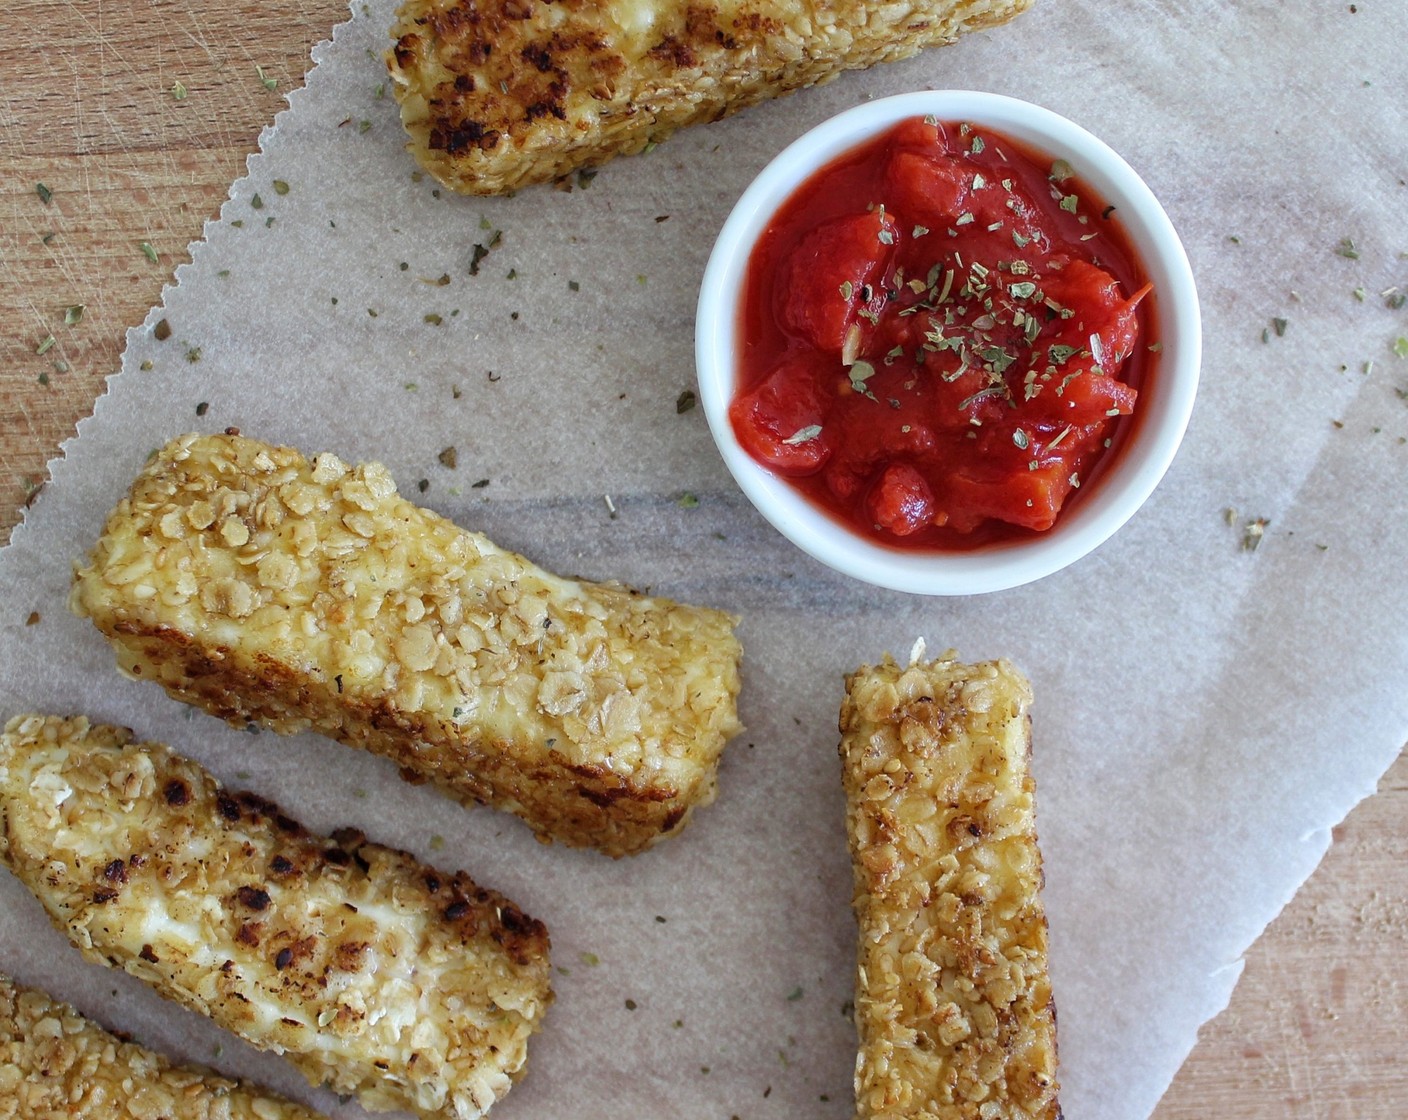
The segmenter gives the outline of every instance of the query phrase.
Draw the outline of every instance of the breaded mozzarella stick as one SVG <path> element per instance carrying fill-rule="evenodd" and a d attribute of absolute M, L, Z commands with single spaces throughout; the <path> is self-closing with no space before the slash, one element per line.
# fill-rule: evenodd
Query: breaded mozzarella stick
<path fill-rule="evenodd" d="M 500 895 L 476 886 L 463 872 L 448 874 L 422 866 L 408 854 L 367 842 L 357 831 L 314 837 L 257 795 L 227 792 L 201 767 L 158 744 L 133 744 L 130 732 L 74 719 L 30 715 L 11 719 L 0 742 L 0 859 L 35 895 L 87 959 L 123 969 L 263 1049 L 283 1053 L 308 1077 L 377 1110 L 405 1109 L 427 1118 L 475 1120 L 503 1095 L 524 1066 L 527 1042 L 551 1000 L 547 931 Z"/>
<path fill-rule="evenodd" d="M 714 800 L 719 753 L 735 731 L 740 649 L 727 614 L 635 594 L 621 587 L 562 579 L 400 497 L 386 469 L 376 463 L 350 468 L 328 453 L 307 461 L 298 452 L 230 434 L 178 437 L 157 454 L 110 517 L 87 566 L 78 571 L 71 603 L 114 643 L 120 668 L 238 725 L 254 720 L 283 733 L 309 729 L 392 758 L 412 780 L 432 781 L 465 802 L 488 802 L 522 816 L 540 837 L 620 855 L 634 853 L 683 826 L 693 808 Z"/>
<path fill-rule="evenodd" d="M 1034 819 L 1034 785 L 1028 769 L 1030 686 L 1005 660 L 965 666 L 949 655 L 902 669 L 889 659 L 849 676 L 839 725 L 859 938 L 856 1020 L 860 1039 L 854 1087 L 860 1120 L 1058 1120 L 1055 1013 L 1047 970 L 1047 930 L 1039 894 L 1042 872 Z"/>
<path fill-rule="evenodd" d="M 38 990 L 19 986 L 0 974 L 0 1120 L 304 1120 L 319 1120 L 315 1112 L 197 1066 L 177 1065 L 159 1053 L 121 1039 Z"/>
<path fill-rule="evenodd" d="M 686 125 L 716 120 L 752 104 L 831 79 L 842 72 L 912 55 L 926 47 L 952 42 L 961 34 L 1004 22 L 1029 7 L 1031 0 L 723 0 L 709 4 L 661 0 L 403 0 L 391 33 L 396 43 L 386 58 L 414 157 L 440 182 L 462 192 L 491 195 L 558 178 L 617 155 L 637 153 Z"/>

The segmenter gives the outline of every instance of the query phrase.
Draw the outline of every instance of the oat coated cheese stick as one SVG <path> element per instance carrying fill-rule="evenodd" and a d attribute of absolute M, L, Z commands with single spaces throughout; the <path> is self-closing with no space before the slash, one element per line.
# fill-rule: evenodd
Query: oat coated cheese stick
<path fill-rule="evenodd" d="M 965 666 L 948 654 L 933 662 L 861 668 L 849 678 L 839 725 L 859 938 L 856 1016 L 860 1044 L 854 1083 L 860 1120 L 1058 1120 L 1057 1099 L 1055 1013 L 1048 976 L 1046 920 L 1039 897 L 1042 875 L 1034 818 L 1034 786 L 1028 767 L 1030 686 L 1005 660 Z"/>
<path fill-rule="evenodd" d="M 356 1097 L 367 1109 L 404 1110 L 435 1120 L 475 1120 L 503 1095 L 525 1066 L 527 1042 L 550 1001 L 548 936 L 543 926 L 496 893 L 476 886 L 464 873 L 444 874 L 350 831 L 315 837 L 257 795 L 225 791 L 203 768 L 158 744 L 132 742 L 131 732 L 72 719 L 31 715 L 12 718 L 0 740 L 0 860 L 30 889 L 87 959 L 123 969 L 260 1048 L 285 1054 L 310 1081 Z"/>
<path fill-rule="evenodd" d="M 377 463 L 350 468 L 328 453 L 307 461 L 299 452 L 228 434 L 179 437 L 160 450 L 110 517 L 87 565 L 78 571 L 70 604 L 111 639 L 122 669 L 238 725 L 253 720 L 284 733 L 310 728 L 393 759 L 412 780 L 431 780 L 461 800 L 495 804 L 522 816 L 540 837 L 620 855 L 634 853 L 681 827 L 694 807 L 713 801 L 719 755 L 737 725 L 740 650 L 729 615 L 607 586 L 563 579 L 400 497 L 388 472 Z"/>
<path fill-rule="evenodd" d="M 176 1065 L 160 1054 L 121 1039 L 40 991 L 18 985 L 0 974 L 0 1120 L 288 1120 L 318 1120 L 317 1113 L 197 1066 Z"/>
<path fill-rule="evenodd" d="M 841 72 L 913 55 L 925 47 L 952 42 L 959 34 L 1007 21 L 1031 5 L 1029 0 L 691 0 L 404 0 L 392 30 L 395 45 L 386 58 L 414 157 L 440 182 L 463 193 L 496 194 L 551 180 L 618 155 L 635 153 L 689 124 L 717 120 L 746 106 L 830 79 Z"/>

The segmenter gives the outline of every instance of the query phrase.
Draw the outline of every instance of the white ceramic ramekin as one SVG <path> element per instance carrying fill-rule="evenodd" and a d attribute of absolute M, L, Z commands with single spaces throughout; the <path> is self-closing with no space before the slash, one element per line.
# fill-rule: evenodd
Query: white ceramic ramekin
<path fill-rule="evenodd" d="M 1184 434 L 1196 395 L 1201 356 L 1200 316 L 1195 286 L 1186 254 L 1168 217 L 1146 184 L 1111 148 L 1076 124 L 1046 109 L 1005 96 L 969 91 L 924 91 L 864 103 L 829 120 L 799 138 L 772 161 L 744 192 L 721 230 L 704 275 L 697 310 L 696 356 L 700 398 L 720 452 L 741 488 L 763 515 L 800 548 L 840 572 L 879 586 L 929 595 L 966 595 L 1010 588 L 1044 577 L 1086 556 L 1119 529 L 1151 494 L 1169 466 Z M 727 412 L 735 390 L 740 296 L 750 253 L 774 213 L 814 171 L 907 118 L 928 116 L 990 128 L 1071 165 L 1078 179 L 1113 206 L 1155 292 L 1155 336 L 1162 346 L 1156 373 L 1140 394 L 1134 436 L 1086 493 L 1045 533 L 965 552 L 923 553 L 887 548 L 850 532 L 749 456 L 735 437 Z"/>

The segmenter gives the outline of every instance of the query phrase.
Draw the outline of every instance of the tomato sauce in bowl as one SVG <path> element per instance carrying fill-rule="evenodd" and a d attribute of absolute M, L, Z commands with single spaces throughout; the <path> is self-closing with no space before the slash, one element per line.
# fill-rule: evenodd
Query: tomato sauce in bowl
<path fill-rule="evenodd" d="M 720 456 L 744 494 L 782 535 L 832 569 L 876 586 L 925 595 L 979 595 L 1031 583 L 1078 562 L 1118 532 L 1152 495 L 1176 456 L 1195 403 L 1201 365 L 1201 325 L 1195 279 L 1176 230 L 1148 185 L 1118 153 L 1076 123 L 1031 102 L 974 90 L 926 90 L 863 102 L 813 127 L 774 157 L 741 194 L 719 232 L 700 283 L 694 340 L 700 402 Z"/>
<path fill-rule="evenodd" d="M 924 552 L 961 551 L 1045 532 L 1090 488 L 1157 370 L 1150 284 L 1113 211 L 1070 168 L 989 127 L 911 118 L 825 165 L 802 183 L 766 224 L 748 259 L 739 309 L 737 375 L 727 418 L 744 452 L 849 529 L 883 547 Z"/>

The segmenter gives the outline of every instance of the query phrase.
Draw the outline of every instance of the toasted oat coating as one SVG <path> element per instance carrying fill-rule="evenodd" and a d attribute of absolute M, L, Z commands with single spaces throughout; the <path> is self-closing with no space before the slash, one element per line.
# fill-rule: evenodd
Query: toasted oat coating
<path fill-rule="evenodd" d="M 387 470 L 375 462 L 350 469 L 329 453 L 307 461 L 298 452 L 229 434 L 178 437 L 155 457 L 111 516 L 87 566 L 78 571 L 71 603 L 115 644 L 120 668 L 240 726 L 252 720 L 284 733 L 310 729 L 393 758 L 409 780 L 433 781 L 464 802 L 488 802 L 521 815 L 543 839 L 596 848 L 615 856 L 637 852 L 682 826 L 693 808 L 714 800 L 719 755 L 737 725 L 740 650 L 730 616 L 604 585 L 564 580 L 400 497 Z"/>
<path fill-rule="evenodd" d="M 1034 784 L 1028 769 L 1030 686 L 1005 660 L 965 666 L 948 656 L 902 669 L 890 659 L 849 676 L 839 725 L 859 939 L 856 1017 L 860 1044 L 854 1083 L 860 1120 L 1056 1120 L 1061 1114 L 1057 1100 L 1055 1014 L 1047 970 L 1047 926 L 1039 897 L 1042 875 L 1034 818 Z"/>
<path fill-rule="evenodd" d="M 0 974 L 0 1120 L 317 1120 L 317 1113 L 198 1066 L 176 1065 L 162 1055 L 117 1037 L 39 990 L 19 986 Z"/>
<path fill-rule="evenodd" d="M 525 1064 L 527 1042 L 551 1000 L 547 932 L 504 898 L 475 885 L 464 873 L 445 874 L 350 831 L 315 837 L 257 795 L 227 792 L 201 767 L 158 744 L 133 744 L 130 732 L 71 719 L 30 715 L 12 718 L 0 740 L 0 859 L 35 895 L 87 959 L 123 969 L 263 1049 L 285 1054 L 311 1082 L 357 1096 L 368 1109 L 405 1109 L 423 1117 L 474 1120 L 506 1092 Z"/>
<path fill-rule="evenodd" d="M 392 30 L 395 45 L 386 57 L 414 157 L 441 183 L 472 194 L 495 194 L 564 176 L 575 169 L 639 151 L 689 124 L 716 120 L 757 102 L 828 80 L 841 72 L 912 55 L 925 47 L 952 42 L 959 34 L 1007 21 L 1028 7 L 1032 0 L 718 0 L 714 4 L 649 0 L 404 0 Z"/>

